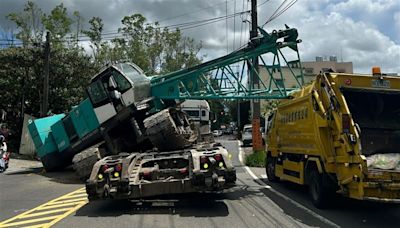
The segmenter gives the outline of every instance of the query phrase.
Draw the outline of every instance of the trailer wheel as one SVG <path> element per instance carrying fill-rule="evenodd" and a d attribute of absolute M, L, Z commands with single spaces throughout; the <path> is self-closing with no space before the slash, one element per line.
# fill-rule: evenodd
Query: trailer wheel
<path fill-rule="evenodd" d="M 314 169 L 310 171 L 309 176 L 309 190 L 312 202 L 316 207 L 321 209 L 325 208 L 329 205 L 331 193 L 333 191 L 331 191 L 323 185 L 322 175 L 315 169 Z"/>
<path fill-rule="evenodd" d="M 73 170 L 74 168 L 76 174 L 79 178 L 80 180 L 85 181 L 88 179 L 91 173 L 93 167 L 96 162 L 100 159 L 100 155 L 97 147 L 91 147 L 77 154 L 73 157 Z"/>
<path fill-rule="evenodd" d="M 266 171 L 267 177 L 270 182 L 277 182 L 281 179 L 275 175 L 276 163 L 276 158 L 272 157 L 273 156 L 268 155 L 266 159 L 266 163 L 265 168 L 266 166 Z"/>

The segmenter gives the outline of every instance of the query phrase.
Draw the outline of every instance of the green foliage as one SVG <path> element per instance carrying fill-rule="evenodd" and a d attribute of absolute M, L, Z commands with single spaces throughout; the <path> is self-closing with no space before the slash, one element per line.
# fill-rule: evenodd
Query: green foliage
<path fill-rule="evenodd" d="M 101 33 L 102 33 L 104 24 L 103 23 L 101 18 L 99 17 L 93 17 L 93 18 L 89 20 L 90 27 L 89 30 L 87 30 L 83 31 L 83 34 L 87 35 L 90 39 L 92 43 L 90 46 L 92 48 L 94 57 L 95 59 L 98 57 L 98 53 L 101 47 L 102 36 Z"/>
<path fill-rule="evenodd" d="M 70 27 L 73 21 L 69 17 L 66 9 L 62 4 L 54 8 L 47 17 L 34 3 L 28 2 L 22 12 L 9 14 L 7 18 L 16 23 L 18 30 L 16 36 L 23 41 L 23 47 L 12 47 L 4 49 L 0 49 L 0 88 L 2 92 L 0 94 L 0 109 L 7 111 L 7 117 L 6 121 L 11 131 L 14 132 L 14 138 L 11 138 L 11 149 L 16 151 L 16 147 L 19 143 L 19 138 L 22 125 L 23 112 L 35 116 L 41 116 L 40 110 L 43 90 L 44 70 L 44 60 L 43 37 L 45 28 L 52 32 L 51 52 L 49 82 L 49 109 L 54 113 L 62 113 L 70 110 L 71 106 L 75 105 L 81 101 L 85 95 L 85 89 L 91 76 L 97 71 L 90 56 L 77 46 L 71 47 L 66 42 L 59 42 L 71 31 Z"/>
<path fill-rule="evenodd" d="M 268 114 L 277 108 L 278 104 L 279 104 L 279 100 L 266 100 L 266 102 L 263 106 L 262 109 L 263 115 L 267 115 Z"/>
<path fill-rule="evenodd" d="M 101 36 L 103 25 L 100 18 L 92 18 L 89 22 L 91 26 L 89 30 L 82 32 L 89 36 L 94 54 L 95 60 L 98 65 L 105 65 L 106 63 L 118 61 L 129 61 L 134 63 L 141 67 L 147 75 L 166 73 L 178 70 L 199 64 L 202 59 L 198 57 L 198 53 L 201 48 L 201 43 L 196 43 L 193 39 L 183 36 L 179 30 L 171 31 L 167 29 L 161 29 L 158 23 L 151 24 L 147 23 L 146 18 L 140 14 L 134 14 L 129 16 L 125 16 L 121 21 L 122 25 L 118 30 L 123 36 L 123 38 L 116 38 L 110 41 L 102 41 Z"/>
<path fill-rule="evenodd" d="M 266 155 L 265 151 L 258 151 L 260 152 L 255 152 L 246 157 L 245 162 L 246 165 L 252 167 L 265 167 L 265 161 Z"/>
<path fill-rule="evenodd" d="M 56 41 L 52 43 L 54 44 L 58 44 L 57 42 L 61 40 L 71 31 L 71 26 L 73 22 L 73 21 L 69 16 L 67 10 L 64 6 L 62 2 L 61 4 L 57 6 L 53 9 L 49 15 L 45 15 L 45 13 L 42 17 L 42 21 L 44 26 L 52 35 L 52 38 Z"/>
<path fill-rule="evenodd" d="M 15 23 L 19 30 L 16 35 L 16 38 L 22 41 L 25 47 L 29 42 L 36 43 L 41 43 L 44 31 L 44 28 L 41 20 L 44 15 L 41 9 L 36 6 L 33 2 L 29 1 L 25 4 L 24 12 L 18 13 L 11 13 L 7 15 L 7 18 Z"/>

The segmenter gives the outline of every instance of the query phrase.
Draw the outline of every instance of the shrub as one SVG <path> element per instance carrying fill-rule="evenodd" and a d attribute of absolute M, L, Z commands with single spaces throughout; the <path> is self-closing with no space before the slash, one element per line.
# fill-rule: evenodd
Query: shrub
<path fill-rule="evenodd" d="M 246 157 L 245 162 L 245 163 L 247 166 L 256 167 L 265 167 L 265 161 L 266 155 L 265 151 L 261 151 L 259 152 L 255 152 Z"/>

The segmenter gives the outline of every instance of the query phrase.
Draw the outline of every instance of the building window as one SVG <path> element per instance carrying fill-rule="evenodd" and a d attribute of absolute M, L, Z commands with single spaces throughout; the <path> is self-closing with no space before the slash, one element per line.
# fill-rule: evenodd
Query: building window
<path fill-rule="evenodd" d="M 337 72 L 340 73 L 346 73 L 346 70 L 344 69 L 337 69 Z"/>
<path fill-rule="evenodd" d="M 313 74 L 314 73 L 314 69 L 312 68 L 305 68 L 305 70 L 304 70 L 306 74 Z"/>
<path fill-rule="evenodd" d="M 327 72 L 333 72 L 331 68 L 322 68 L 322 73 Z"/>
<path fill-rule="evenodd" d="M 183 110 L 191 117 L 195 117 L 196 118 L 197 117 L 198 119 L 199 115 L 199 111 L 195 110 L 197 111 L 191 110 Z"/>

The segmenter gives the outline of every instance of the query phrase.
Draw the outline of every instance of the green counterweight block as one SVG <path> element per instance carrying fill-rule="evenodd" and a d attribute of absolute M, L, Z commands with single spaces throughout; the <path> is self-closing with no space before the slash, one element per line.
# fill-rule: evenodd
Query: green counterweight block
<path fill-rule="evenodd" d="M 42 157 L 50 153 L 56 152 L 58 149 L 56 142 L 52 134 L 51 128 L 54 124 L 62 119 L 66 115 L 62 114 L 51 116 L 31 121 L 29 122 L 28 128 L 35 146 L 37 152 L 39 157 Z"/>
<path fill-rule="evenodd" d="M 71 118 L 75 131 L 79 138 L 80 139 L 91 132 L 98 128 L 99 128 L 99 122 L 94 111 L 94 109 L 89 99 L 86 99 L 83 101 L 77 106 L 72 109 L 69 114 Z"/>

